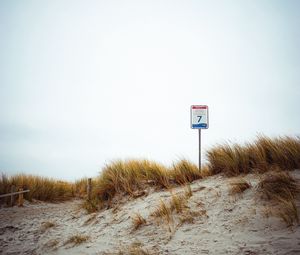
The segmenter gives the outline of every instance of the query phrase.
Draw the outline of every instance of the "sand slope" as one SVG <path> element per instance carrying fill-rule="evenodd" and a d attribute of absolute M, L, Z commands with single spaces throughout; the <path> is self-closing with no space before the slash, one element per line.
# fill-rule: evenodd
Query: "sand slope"
<path fill-rule="evenodd" d="M 235 179 L 216 176 L 194 182 L 191 186 L 194 195 L 188 200 L 189 210 L 193 212 L 203 212 L 194 216 L 194 223 L 180 223 L 180 215 L 174 214 L 173 221 L 169 224 L 150 215 L 161 199 L 168 200 L 170 196 L 170 191 L 151 192 L 148 196 L 130 200 L 113 208 L 96 213 L 88 214 L 78 206 L 83 201 L 77 200 L 57 204 L 41 203 L 28 203 L 22 208 L 0 208 L 0 254 L 116 254 L 120 251 L 126 252 L 134 247 L 147 251 L 152 254 L 300 254 L 300 227 L 296 225 L 288 228 L 280 219 L 271 216 L 266 218 L 265 203 L 258 198 L 256 189 L 257 177 L 253 175 L 248 175 L 244 178 L 254 186 L 239 197 L 228 195 L 229 187 L 228 183 Z M 138 230 L 133 230 L 132 217 L 136 213 L 140 213 L 148 222 Z M 65 244 L 68 239 L 76 234 L 89 237 L 87 241 L 75 246 L 71 243 Z M 292 173 L 300 182 L 300 169 Z M 184 189 L 180 187 L 172 190 L 173 193 L 182 193 Z M 46 227 L 50 223 L 54 223 L 54 226 Z M 298 200 L 298 209 L 300 205 Z"/>

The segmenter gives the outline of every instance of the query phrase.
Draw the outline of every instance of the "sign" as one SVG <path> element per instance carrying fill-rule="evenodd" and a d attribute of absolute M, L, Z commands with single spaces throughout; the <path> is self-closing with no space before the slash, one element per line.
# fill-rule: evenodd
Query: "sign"
<path fill-rule="evenodd" d="M 192 105 L 191 108 L 191 128 L 194 129 L 207 129 L 208 127 L 208 106 L 204 105 Z"/>

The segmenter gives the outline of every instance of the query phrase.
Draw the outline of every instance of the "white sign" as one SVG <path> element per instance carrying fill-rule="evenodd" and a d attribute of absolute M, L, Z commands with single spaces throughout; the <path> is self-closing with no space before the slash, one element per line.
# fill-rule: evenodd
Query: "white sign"
<path fill-rule="evenodd" d="M 194 129 L 207 129 L 208 127 L 208 106 L 204 105 L 192 105 L 191 108 L 191 128 Z"/>

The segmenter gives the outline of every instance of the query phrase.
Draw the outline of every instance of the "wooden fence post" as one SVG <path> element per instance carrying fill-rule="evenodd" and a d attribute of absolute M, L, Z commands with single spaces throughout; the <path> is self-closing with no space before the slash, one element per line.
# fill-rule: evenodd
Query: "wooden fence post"
<path fill-rule="evenodd" d="M 14 195 L 11 195 L 10 198 L 10 206 L 13 207 L 14 203 Z M 12 185 L 11 188 L 11 193 L 15 192 L 15 185 Z"/>
<path fill-rule="evenodd" d="M 88 177 L 87 190 L 87 198 L 89 202 L 91 199 L 92 184 L 91 181 L 93 179 L 89 178 Z"/>
<path fill-rule="evenodd" d="M 23 206 L 24 199 L 23 198 L 23 193 L 19 193 L 18 205 L 19 207 Z M 19 191 L 23 191 L 23 188 L 20 188 Z"/>

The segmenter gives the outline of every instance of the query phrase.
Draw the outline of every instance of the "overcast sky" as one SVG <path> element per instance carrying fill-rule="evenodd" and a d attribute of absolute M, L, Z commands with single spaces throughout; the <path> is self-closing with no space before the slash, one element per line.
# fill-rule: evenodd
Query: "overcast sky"
<path fill-rule="evenodd" d="M 140 1 L 81 1 L 69 0 L 30 1 L 0 0 L 0 171 L 10 174 L 22 172 L 73 180 L 86 176 L 96 176 L 105 163 L 113 159 L 146 158 L 169 164 L 178 158 L 185 157 L 197 163 L 198 157 L 198 132 L 190 129 L 190 104 L 205 104 L 209 105 L 210 127 L 202 132 L 202 142 L 203 153 L 212 146 L 223 141 L 242 142 L 253 140 L 259 132 L 269 136 L 300 135 L 300 1 L 239 1 Z"/>

